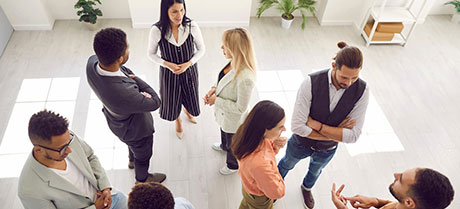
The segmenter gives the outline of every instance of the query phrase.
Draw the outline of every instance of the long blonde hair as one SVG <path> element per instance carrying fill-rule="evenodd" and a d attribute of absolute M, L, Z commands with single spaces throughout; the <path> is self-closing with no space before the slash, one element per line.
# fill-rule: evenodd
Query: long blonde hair
<path fill-rule="evenodd" d="M 223 43 L 230 53 L 232 57 L 231 66 L 235 71 L 235 75 L 234 80 L 238 75 L 243 69 L 247 68 L 255 73 L 256 69 L 256 62 L 253 47 L 252 39 L 249 33 L 246 29 L 242 28 L 236 28 L 230 29 L 225 31 L 223 35 Z"/>

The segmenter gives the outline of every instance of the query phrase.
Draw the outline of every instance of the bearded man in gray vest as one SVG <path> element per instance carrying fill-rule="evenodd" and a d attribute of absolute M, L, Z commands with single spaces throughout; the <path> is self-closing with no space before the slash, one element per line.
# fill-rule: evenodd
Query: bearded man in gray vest
<path fill-rule="evenodd" d="M 362 67 L 363 59 L 362 53 L 357 47 L 349 46 L 343 42 L 339 42 L 338 45 L 340 49 L 336 56 L 331 68 L 310 74 L 301 85 L 298 92 L 292 119 L 292 130 L 293 134 L 289 140 L 285 155 L 280 161 L 278 165 L 279 171 L 283 178 L 287 175 L 288 171 L 292 169 L 302 159 L 310 156 L 310 162 L 308 171 L 303 180 L 301 187 L 305 207 L 310 209 L 314 207 L 314 201 L 311 190 L 320 175 L 323 168 L 330 162 L 336 151 L 339 142 L 350 143 L 356 142 L 360 135 L 363 126 L 369 98 L 369 91 L 365 82 L 359 78 L 359 74 Z"/>

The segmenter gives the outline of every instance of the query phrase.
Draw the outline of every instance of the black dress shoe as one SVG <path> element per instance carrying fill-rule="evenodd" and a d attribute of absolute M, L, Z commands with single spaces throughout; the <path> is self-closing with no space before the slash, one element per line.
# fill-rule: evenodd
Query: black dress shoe
<path fill-rule="evenodd" d="M 307 191 L 302 185 L 301 188 L 301 189 L 304 202 L 304 207 L 309 209 L 313 209 L 315 203 L 311 191 Z"/>
<path fill-rule="evenodd" d="M 152 182 L 161 183 L 166 179 L 166 175 L 162 173 L 152 173 L 154 174 L 149 173 L 147 179 L 144 181 L 137 181 L 136 179 L 136 185 L 137 183 Z"/>

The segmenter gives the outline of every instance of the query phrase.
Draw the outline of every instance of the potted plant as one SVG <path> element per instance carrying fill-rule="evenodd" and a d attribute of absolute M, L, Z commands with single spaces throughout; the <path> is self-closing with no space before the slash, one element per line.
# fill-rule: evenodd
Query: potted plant
<path fill-rule="evenodd" d="M 288 29 L 290 26 L 294 18 L 293 12 L 297 10 L 301 12 L 303 20 L 301 27 L 303 29 L 305 28 L 306 18 L 305 11 L 310 11 L 315 16 L 315 8 L 313 5 L 317 2 L 314 0 L 260 0 L 260 6 L 257 12 L 257 17 L 260 18 L 261 14 L 268 9 L 276 5 L 276 7 L 281 13 L 282 23 L 282 27 Z"/>
<path fill-rule="evenodd" d="M 456 13 L 453 14 L 452 17 L 451 21 L 456 24 L 459 22 L 460 22 L 460 1 L 458 0 L 455 0 L 447 2 L 443 5 L 450 5 L 448 4 L 453 5 L 456 9 Z"/>
<path fill-rule="evenodd" d="M 100 9 L 92 7 L 97 3 L 102 4 L 100 0 L 78 0 L 78 1 L 74 6 L 75 9 L 82 9 L 77 11 L 77 15 L 80 17 L 78 21 L 85 23 L 90 30 L 95 30 L 99 27 L 95 24 L 97 23 L 97 18 L 98 16 L 102 16 L 102 13 Z"/>

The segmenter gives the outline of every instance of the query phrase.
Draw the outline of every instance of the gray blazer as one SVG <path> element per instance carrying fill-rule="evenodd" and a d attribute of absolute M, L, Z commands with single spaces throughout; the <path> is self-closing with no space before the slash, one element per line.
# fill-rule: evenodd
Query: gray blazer
<path fill-rule="evenodd" d="M 87 208 L 96 209 L 90 198 L 80 191 L 71 183 L 37 161 L 31 153 L 25 163 L 19 178 L 18 189 L 18 195 L 25 209 L 37 209 L 66 208 L 70 209 L 81 208 Z M 70 145 L 72 152 L 68 155 L 67 159 L 73 162 L 76 166 L 98 191 L 111 187 L 104 169 L 101 165 L 96 155 L 94 155 L 92 148 L 85 142 L 75 135 L 74 139 Z"/>
<path fill-rule="evenodd" d="M 98 60 L 95 54 L 88 59 L 87 68 L 87 79 L 90 86 L 94 92 L 104 105 L 102 110 L 106 118 L 109 127 L 114 134 L 124 141 L 135 141 L 141 139 L 154 133 L 153 119 L 150 111 L 154 111 L 160 107 L 161 101 L 156 93 L 148 84 L 138 77 L 133 78 L 117 76 L 101 76 L 97 71 Z M 132 71 L 126 67 L 122 66 L 121 71 L 126 75 L 135 75 Z M 148 92 L 153 98 L 147 98 L 139 92 Z"/>
<path fill-rule="evenodd" d="M 248 69 L 243 69 L 233 81 L 236 72 L 233 70 L 229 71 L 218 83 L 216 87 L 216 95 L 217 97 L 215 103 L 215 117 L 217 122 L 220 126 L 223 131 L 229 133 L 236 133 L 237 129 L 241 123 L 241 119 L 243 114 L 247 111 L 251 97 L 255 84 L 255 73 Z"/>

